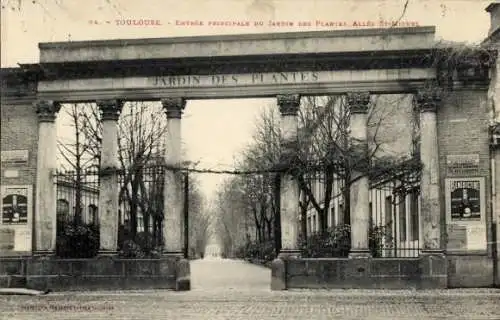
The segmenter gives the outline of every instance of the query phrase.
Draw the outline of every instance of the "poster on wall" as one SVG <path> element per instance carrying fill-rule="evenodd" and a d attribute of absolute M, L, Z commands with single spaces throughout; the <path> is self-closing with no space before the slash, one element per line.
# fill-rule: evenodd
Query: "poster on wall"
<path fill-rule="evenodd" d="M 2 192 L 2 224 L 28 224 L 28 188 L 5 188 Z"/>
<path fill-rule="evenodd" d="M 484 190 L 481 190 L 481 181 L 478 179 L 464 179 L 458 180 L 449 181 L 449 193 L 451 216 L 452 221 L 481 221 L 481 195 Z"/>
<path fill-rule="evenodd" d="M 448 250 L 469 251 L 483 251 L 487 249 L 486 222 L 485 214 L 486 210 L 485 198 L 486 194 L 484 177 L 464 177 L 462 178 L 446 178 L 445 183 L 447 219 L 447 246 Z"/>

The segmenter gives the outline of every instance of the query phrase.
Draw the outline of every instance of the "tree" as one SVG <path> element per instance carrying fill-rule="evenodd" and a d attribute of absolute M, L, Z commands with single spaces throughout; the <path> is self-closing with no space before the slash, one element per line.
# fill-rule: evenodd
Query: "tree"
<path fill-rule="evenodd" d="M 100 159 L 100 142 L 97 135 L 94 134 L 99 124 L 99 118 L 96 106 L 88 103 L 82 104 L 70 104 L 62 107 L 62 117 L 68 119 L 68 124 L 66 127 L 73 133 L 59 138 L 57 143 L 58 153 L 61 159 L 63 169 L 69 169 L 71 172 L 66 172 L 73 183 L 75 198 L 75 211 L 73 217 L 73 223 L 78 223 L 82 221 L 82 190 L 84 186 L 88 169 L 98 167 Z"/>
<path fill-rule="evenodd" d="M 205 253 L 205 248 L 212 234 L 211 217 L 210 213 L 207 209 L 206 201 L 199 187 L 199 181 L 191 174 L 189 175 L 185 175 L 185 179 L 189 179 L 188 187 L 189 197 L 189 242 L 192 255 L 203 257 Z"/>
<path fill-rule="evenodd" d="M 146 102 L 126 102 L 118 122 L 118 136 L 120 175 L 120 214 L 128 214 L 130 221 L 130 237 L 135 238 L 138 228 L 138 215 L 142 214 L 144 221 L 144 231 L 147 237 L 152 237 L 155 244 L 161 244 L 163 213 L 163 192 L 164 178 L 162 168 L 165 150 L 163 142 L 166 129 L 166 118 L 160 105 Z M 74 104 L 63 107 L 73 133 L 58 142 L 59 153 L 63 161 L 63 167 L 69 167 L 75 170 L 75 181 L 76 203 L 80 203 L 81 195 L 81 189 L 84 183 L 83 178 L 86 174 L 86 169 L 99 168 L 101 156 L 102 128 L 99 109 L 95 104 Z M 81 208 L 75 206 L 75 221 L 81 218 Z"/>
<path fill-rule="evenodd" d="M 233 177 L 224 182 L 221 187 L 217 192 L 210 210 L 215 218 L 214 225 L 214 230 L 217 234 L 220 240 L 223 254 L 228 257 L 234 256 L 237 248 L 242 246 L 247 242 L 248 234 L 246 228 L 248 220 L 246 205 L 243 200 L 245 196 L 241 179 L 237 179 Z"/>
<path fill-rule="evenodd" d="M 301 229 L 303 236 L 307 236 L 306 214 L 311 207 L 318 215 L 320 233 L 327 229 L 327 215 L 333 197 L 342 197 L 344 202 L 344 222 L 348 224 L 350 220 L 349 213 L 350 185 L 354 182 L 353 171 L 359 169 L 359 164 L 365 162 L 370 165 L 362 170 L 364 175 L 369 175 L 371 182 L 396 176 L 404 185 L 404 178 L 409 173 L 420 172 L 416 156 L 404 157 L 388 154 L 385 147 L 391 142 L 387 134 L 381 132 L 386 121 L 395 110 L 402 107 L 405 97 L 397 96 L 390 99 L 380 99 L 376 96 L 372 97 L 368 117 L 368 154 L 362 154 L 354 148 L 350 136 L 350 110 L 344 95 L 322 97 L 303 97 L 299 113 L 299 129 L 296 159 L 291 168 L 301 191 L 299 204 L 301 209 Z M 259 169 L 270 168 L 279 161 L 279 123 L 275 112 L 266 111 L 262 115 L 252 142 L 243 161 L 247 169 Z M 247 193 L 249 199 L 262 199 L 268 190 L 254 188 L 254 193 Z M 343 188 L 339 194 L 333 194 L 334 180 L 341 181 Z M 324 192 L 319 194 L 313 190 L 316 183 L 322 184 Z M 279 200 L 278 193 L 270 193 L 275 203 Z M 258 220 L 255 227 L 260 228 Z M 255 180 L 255 177 L 246 179 Z"/>
<path fill-rule="evenodd" d="M 156 168 L 164 164 L 165 149 L 163 142 L 167 128 L 166 121 L 161 105 L 157 104 L 141 102 L 129 102 L 124 105 L 119 121 L 118 140 L 119 151 L 118 155 L 122 173 L 120 193 L 120 202 L 130 218 L 129 224 L 130 238 L 135 239 L 138 229 L 138 214 L 142 214 L 144 225 L 144 232 L 146 237 L 152 236 L 159 245 L 161 234 L 161 222 L 163 218 L 163 172 Z"/>

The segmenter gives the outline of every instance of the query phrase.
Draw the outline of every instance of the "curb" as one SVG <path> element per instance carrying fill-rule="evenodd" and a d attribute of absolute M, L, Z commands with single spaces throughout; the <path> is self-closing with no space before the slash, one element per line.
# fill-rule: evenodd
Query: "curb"
<path fill-rule="evenodd" d="M 37 296 L 49 294 L 50 290 L 42 291 L 29 289 L 23 288 L 0 288 L 0 295 L 24 295 Z"/>

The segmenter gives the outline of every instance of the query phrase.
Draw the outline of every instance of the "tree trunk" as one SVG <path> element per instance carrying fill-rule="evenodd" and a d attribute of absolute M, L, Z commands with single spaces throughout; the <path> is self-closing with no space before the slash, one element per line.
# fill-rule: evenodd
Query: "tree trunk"
<path fill-rule="evenodd" d="M 82 186 L 81 168 L 77 164 L 76 176 L 75 205 L 73 221 L 75 225 L 79 224 L 82 220 L 82 210 L 81 206 L 82 200 L 82 190 L 83 184 Z M 78 160 L 77 163 L 79 162 Z"/>
<path fill-rule="evenodd" d="M 261 226 L 257 212 L 257 209 L 254 204 L 252 207 L 253 217 L 254 215 L 254 221 L 256 228 L 256 239 L 260 244 L 262 241 L 262 226 Z"/>
<path fill-rule="evenodd" d="M 351 224 L 350 213 L 350 181 L 351 177 L 350 174 L 347 174 L 344 180 L 344 188 L 343 192 L 344 202 L 344 214 L 343 212 L 344 218 L 344 224 L 348 224 L 349 225 Z"/>
<path fill-rule="evenodd" d="M 325 188 L 324 203 L 322 213 L 320 216 L 321 220 L 321 227 L 320 232 L 326 232 L 328 228 L 328 215 L 331 203 L 332 193 L 333 192 L 334 174 L 333 167 L 330 165 L 328 165 L 325 170 L 324 175 L 325 173 Z"/>
<path fill-rule="evenodd" d="M 154 215 L 153 217 L 152 228 L 152 237 L 153 247 L 154 247 L 158 246 L 157 229 L 157 219 Z"/>
<path fill-rule="evenodd" d="M 132 192 L 131 201 L 129 202 L 130 208 L 130 219 L 131 235 L 134 239 L 136 237 L 138 226 L 138 221 L 137 217 L 138 213 L 138 184 L 135 178 L 132 182 Z"/>

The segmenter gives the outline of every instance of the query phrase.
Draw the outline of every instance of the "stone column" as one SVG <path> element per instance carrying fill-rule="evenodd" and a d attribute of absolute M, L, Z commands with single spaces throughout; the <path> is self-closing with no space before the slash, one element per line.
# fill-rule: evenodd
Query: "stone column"
<path fill-rule="evenodd" d="M 56 185 L 54 182 L 54 177 L 57 159 L 55 150 L 57 150 L 55 118 L 57 113 L 60 109 L 60 104 L 53 101 L 37 101 L 35 104 L 39 122 L 38 127 L 37 171 L 36 178 L 36 207 L 34 220 L 35 240 L 35 254 L 45 255 L 54 253 L 56 244 Z"/>
<path fill-rule="evenodd" d="M 427 90 L 418 92 L 415 97 L 416 106 L 420 112 L 420 130 L 421 134 L 420 151 L 420 156 L 423 167 L 421 177 L 420 189 L 421 191 L 421 223 L 423 239 L 423 244 L 422 248 L 424 252 L 442 253 L 440 229 L 441 216 L 440 197 L 439 157 L 438 150 L 437 123 L 436 111 L 441 100 L 439 90 Z"/>
<path fill-rule="evenodd" d="M 281 228 L 281 241 L 282 247 L 280 251 L 279 256 L 283 258 L 299 255 L 298 245 L 297 241 L 298 231 L 299 203 L 299 187 L 297 182 L 290 173 L 285 173 L 281 175 L 280 184 L 280 206 Z M 291 161 L 296 155 L 297 149 L 298 116 L 298 112 L 300 104 L 300 95 L 278 95 L 277 100 L 281 116 L 280 128 L 283 143 L 281 147 L 281 157 L 284 162 Z"/>
<path fill-rule="evenodd" d="M 347 103 L 350 109 L 350 134 L 351 146 L 355 154 L 355 159 L 351 175 L 353 182 L 350 187 L 351 250 L 349 256 L 352 257 L 370 257 L 370 253 L 368 240 L 369 226 L 369 179 L 366 171 L 368 164 L 368 143 L 367 138 L 368 134 L 367 119 L 368 108 L 370 101 L 370 94 L 367 92 L 347 93 Z"/>
<path fill-rule="evenodd" d="M 100 240 L 100 248 L 99 252 L 103 255 L 116 253 L 118 246 L 118 230 L 119 190 L 119 185 L 117 169 L 119 168 L 118 147 L 118 121 L 123 104 L 121 100 L 105 100 L 96 102 L 101 111 L 102 117 L 102 143 L 101 148 L 99 204 Z"/>
<path fill-rule="evenodd" d="M 164 254 L 171 255 L 182 257 L 184 240 L 183 239 L 183 202 L 182 173 L 179 171 L 167 169 L 165 173 L 164 204 L 164 222 L 163 226 L 164 248 Z M 166 147 L 165 162 L 167 166 L 180 167 L 181 163 L 181 117 L 186 104 L 185 99 L 181 98 L 162 99 L 162 104 L 167 117 Z"/>

